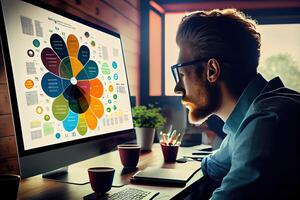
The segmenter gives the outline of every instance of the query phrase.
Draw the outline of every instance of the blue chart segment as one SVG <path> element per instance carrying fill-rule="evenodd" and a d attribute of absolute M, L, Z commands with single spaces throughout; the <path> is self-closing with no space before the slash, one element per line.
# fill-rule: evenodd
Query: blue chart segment
<path fill-rule="evenodd" d="M 85 65 L 83 70 L 81 70 L 77 76 L 77 79 L 81 80 L 92 79 L 96 78 L 98 75 L 99 71 L 98 66 L 95 61 L 89 60 L 91 61 L 88 61 Z"/>
<path fill-rule="evenodd" d="M 76 127 L 78 123 L 78 114 L 71 111 L 70 111 L 68 115 L 63 122 L 63 127 L 64 125 L 65 130 L 69 131 L 73 131 Z"/>
<path fill-rule="evenodd" d="M 58 55 L 60 59 L 62 59 L 69 56 L 68 53 L 68 51 L 64 41 L 58 34 L 52 34 L 51 38 L 50 36 L 50 41 L 52 48 L 56 53 Z"/>
<path fill-rule="evenodd" d="M 60 78 L 49 72 L 45 74 L 42 79 L 42 87 L 44 91 L 48 96 L 52 97 L 56 97 L 58 96 L 62 93 L 63 89 L 62 82 L 61 78 Z"/>
<path fill-rule="evenodd" d="M 84 65 L 89 61 L 90 53 L 89 48 L 87 46 L 83 45 L 82 45 L 79 50 L 78 54 L 78 58 L 82 64 L 83 65 Z"/>

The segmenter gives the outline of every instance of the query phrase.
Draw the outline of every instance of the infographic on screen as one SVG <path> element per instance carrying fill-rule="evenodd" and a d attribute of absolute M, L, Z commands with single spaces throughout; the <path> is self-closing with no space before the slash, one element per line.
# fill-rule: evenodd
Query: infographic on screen
<path fill-rule="evenodd" d="M 6 24 L 14 80 L 25 151 L 26 150 L 60 143 L 129 129 L 133 128 L 128 87 L 120 38 L 69 19 L 23 2 L 22 6 L 16 7 L 12 5 L 14 1 L 5 1 L 2 6 L 8 6 L 3 16 L 11 23 Z"/>

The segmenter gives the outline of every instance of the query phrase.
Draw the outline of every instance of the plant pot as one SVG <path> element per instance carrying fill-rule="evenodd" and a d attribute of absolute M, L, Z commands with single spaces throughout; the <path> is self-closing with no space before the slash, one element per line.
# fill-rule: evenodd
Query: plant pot
<path fill-rule="evenodd" d="M 155 133 L 155 128 L 137 128 L 136 126 L 135 130 L 136 134 L 136 138 L 137 144 L 141 146 L 141 150 L 144 151 L 151 151 L 154 139 Z"/>

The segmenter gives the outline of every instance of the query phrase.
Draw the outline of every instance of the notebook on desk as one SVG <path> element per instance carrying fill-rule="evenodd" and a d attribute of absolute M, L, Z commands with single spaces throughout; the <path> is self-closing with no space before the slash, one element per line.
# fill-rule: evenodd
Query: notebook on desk
<path fill-rule="evenodd" d="M 181 169 L 171 169 L 163 168 L 151 167 L 147 167 L 147 168 L 141 171 L 139 171 L 131 177 L 130 181 L 131 183 L 148 184 L 155 185 L 176 186 L 185 186 L 186 184 L 189 180 L 200 168 L 196 170 L 187 170 L 183 168 Z"/>

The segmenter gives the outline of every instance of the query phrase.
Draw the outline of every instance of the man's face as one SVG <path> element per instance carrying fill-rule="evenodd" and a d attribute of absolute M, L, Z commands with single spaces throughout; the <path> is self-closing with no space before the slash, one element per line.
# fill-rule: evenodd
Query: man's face
<path fill-rule="evenodd" d="M 220 96 L 220 86 L 216 83 L 211 83 L 207 80 L 206 73 L 207 67 L 207 62 L 204 61 L 193 66 L 178 67 L 179 77 L 179 81 L 176 85 L 174 89 L 175 93 L 182 94 L 182 104 L 186 106 L 189 110 L 189 121 L 192 123 L 201 123 L 214 112 L 219 109 L 221 101 Z M 191 49 L 185 46 L 180 46 L 180 52 L 178 62 L 180 63 L 189 62 L 195 59 L 192 56 Z M 203 67 L 203 72 L 200 76 L 196 74 L 196 67 Z"/>

